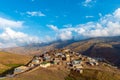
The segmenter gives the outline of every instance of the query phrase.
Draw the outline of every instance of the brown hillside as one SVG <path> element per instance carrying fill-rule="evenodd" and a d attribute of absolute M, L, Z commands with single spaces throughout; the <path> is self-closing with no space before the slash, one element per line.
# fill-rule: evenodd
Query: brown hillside
<path fill-rule="evenodd" d="M 28 63 L 28 62 L 31 58 L 31 56 L 27 56 L 15 54 L 3 52 L 0 52 L 0 74 L 5 71 L 12 68 L 20 65 L 24 65 L 24 64 Z"/>
<path fill-rule="evenodd" d="M 76 42 L 70 45 L 66 46 L 66 48 L 69 48 L 73 50 L 81 53 L 82 54 L 93 57 L 97 57 L 104 58 L 110 62 L 118 66 L 120 66 L 120 53 L 119 55 L 120 51 L 120 42 L 107 42 L 101 41 L 97 40 L 99 41 L 95 40 L 86 40 L 88 41 L 84 41 Z"/>
<path fill-rule="evenodd" d="M 3 52 L 0 52 L 0 63 L 5 65 L 8 64 L 25 64 L 32 58 L 29 56 L 27 56 L 15 54 Z"/>
<path fill-rule="evenodd" d="M 46 69 L 42 68 L 40 68 L 36 70 L 31 72 L 27 72 L 16 76 L 15 77 L 10 79 L 11 78 L 7 79 L 5 80 L 65 80 L 65 76 L 66 77 L 68 73 L 65 72 L 67 71 L 60 70 L 56 70 L 45 68 Z"/>

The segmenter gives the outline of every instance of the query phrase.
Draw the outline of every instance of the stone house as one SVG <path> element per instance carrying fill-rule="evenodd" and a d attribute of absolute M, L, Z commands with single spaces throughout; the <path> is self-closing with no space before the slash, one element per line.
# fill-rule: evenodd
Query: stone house
<path fill-rule="evenodd" d="M 49 63 L 42 63 L 41 62 L 40 67 L 46 68 L 52 65 Z"/>

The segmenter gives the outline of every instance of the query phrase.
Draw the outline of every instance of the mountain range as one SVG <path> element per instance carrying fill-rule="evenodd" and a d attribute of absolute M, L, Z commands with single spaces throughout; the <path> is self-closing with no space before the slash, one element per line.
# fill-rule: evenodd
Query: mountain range
<path fill-rule="evenodd" d="M 83 80 L 118 80 L 120 79 L 119 75 L 120 75 L 119 71 L 120 65 L 120 36 L 115 36 L 117 37 L 102 37 L 92 38 L 81 40 L 74 40 L 60 41 L 62 40 L 52 42 L 50 43 L 36 44 L 32 44 L 20 47 L 7 48 L 1 49 L 0 56 L 0 74 L 3 75 L 12 70 L 16 67 L 22 65 L 24 65 L 30 61 L 34 55 L 36 55 L 47 52 L 50 52 L 50 50 L 54 50 L 58 49 L 58 50 L 62 48 L 69 49 L 76 52 L 80 53 L 80 54 L 94 58 L 102 58 L 107 63 L 113 66 L 117 66 L 115 67 L 110 67 L 109 65 L 105 65 L 103 66 L 101 65 L 96 67 L 103 69 L 101 71 L 93 69 L 92 68 L 84 71 L 84 74 L 79 74 L 75 72 L 70 71 L 70 72 L 58 68 L 57 70 L 53 68 L 45 68 L 47 69 L 41 68 L 34 70 L 36 71 L 28 72 L 24 73 L 16 76 L 12 78 L 4 79 L 7 80 L 28 80 L 28 79 L 31 80 L 35 79 L 38 80 L 41 78 L 43 80 L 80 80 L 80 79 Z M 38 74 L 40 75 L 35 75 Z"/>
<path fill-rule="evenodd" d="M 118 66 L 120 66 L 120 36 L 115 36 L 113 37 L 102 37 L 92 38 L 81 40 L 74 40 L 60 41 L 62 40 L 52 42 L 50 43 L 36 44 L 32 44 L 20 47 L 9 48 L 1 49 L 1 51 L 3 51 L 13 53 L 27 55 L 31 55 L 40 54 L 53 49 L 65 48 L 70 49 L 76 52 L 78 52 L 84 55 L 92 57 L 104 58 L 105 59 L 113 65 Z"/>

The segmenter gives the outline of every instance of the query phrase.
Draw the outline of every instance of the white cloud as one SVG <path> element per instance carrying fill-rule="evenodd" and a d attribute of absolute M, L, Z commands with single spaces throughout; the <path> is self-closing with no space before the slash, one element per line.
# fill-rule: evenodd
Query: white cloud
<path fill-rule="evenodd" d="M 89 38 L 90 37 L 100 37 L 115 36 L 120 36 L 120 17 L 119 12 L 120 14 L 120 8 L 116 9 L 112 14 L 108 14 L 104 16 L 103 16 L 96 22 L 90 22 L 83 24 L 79 24 L 75 26 L 70 25 L 70 28 L 69 25 L 66 25 L 68 26 L 61 29 L 58 29 L 57 33 L 56 33 L 58 38 L 60 38 L 62 40 L 67 40 L 73 38 L 74 35 L 75 38 L 79 37 L 77 38 L 83 37 L 81 38 L 85 37 Z"/>
<path fill-rule="evenodd" d="M 38 37 L 34 36 L 30 36 L 24 33 L 12 30 L 11 28 L 5 28 L 3 32 L 3 33 L 0 34 L 0 43 L 1 43 L 0 47 L 3 47 L 1 48 L 6 47 L 12 47 L 19 46 L 32 43 L 39 43 L 40 41 L 40 39 Z M 2 46 L 2 44 L 3 44 L 3 45 Z"/>
<path fill-rule="evenodd" d="M 0 17 L 0 28 L 10 27 L 11 28 L 17 28 L 22 27 L 23 23 L 23 21 L 15 21 L 3 18 Z"/>
<path fill-rule="evenodd" d="M 12 47 L 19 46 L 32 43 L 36 43 L 40 42 L 40 39 L 39 38 L 35 36 L 31 36 L 22 32 L 18 31 L 13 30 L 15 29 L 18 28 L 23 28 L 23 26 L 24 26 L 22 21 L 16 21 L 12 20 L 8 19 L 10 20 L 4 18 L 0 18 L 0 31 L 1 29 L 2 33 L 0 33 L 0 48 Z"/>
<path fill-rule="evenodd" d="M 102 16 L 98 22 L 92 22 L 88 24 L 89 23 L 82 25 L 78 25 L 80 26 L 76 29 L 79 29 L 83 31 L 79 31 L 77 32 L 81 34 L 80 35 L 88 37 L 93 37 L 108 36 L 119 36 L 120 34 L 120 19 L 119 21 L 120 17 L 120 14 L 119 16 L 120 10 L 120 8 L 116 9 L 118 10 L 114 10 L 116 11 L 112 13 L 114 14 L 108 14 L 103 17 Z"/>
<path fill-rule="evenodd" d="M 1 35 L 0 33 L 0 39 L 3 39 L 5 41 L 12 41 L 10 40 L 15 41 L 13 40 L 18 41 L 21 43 L 28 42 L 28 43 L 31 42 L 36 42 L 37 41 L 37 37 L 32 37 L 31 35 L 31 37 L 24 33 L 15 31 L 9 28 L 5 28 L 5 29 Z"/>
<path fill-rule="evenodd" d="M 47 27 L 48 27 L 55 31 L 59 31 L 58 30 L 57 26 L 51 25 L 47 25 Z"/>
<path fill-rule="evenodd" d="M 26 13 L 30 16 L 47 16 L 44 14 L 40 11 L 27 11 Z"/>
<path fill-rule="evenodd" d="M 115 18 L 119 18 L 120 20 L 120 8 L 118 8 L 113 14 Z"/>
<path fill-rule="evenodd" d="M 95 0 L 86 0 L 81 4 L 84 4 L 82 5 L 86 7 L 90 7 L 97 1 Z"/>
<path fill-rule="evenodd" d="M 87 18 L 93 18 L 95 16 L 84 16 Z"/>
<path fill-rule="evenodd" d="M 72 33 L 69 27 L 69 31 L 67 26 L 71 25 L 69 23 L 68 25 L 64 25 L 64 27 L 67 27 L 67 30 L 63 28 L 64 29 L 58 29 L 57 26 L 53 25 L 47 25 L 47 26 L 56 32 L 56 38 L 64 41 L 65 40 L 73 39 L 72 38 Z"/>
<path fill-rule="evenodd" d="M 65 40 L 69 40 L 73 38 L 72 33 L 71 31 L 63 31 L 65 30 L 61 31 L 57 34 L 57 38 L 64 41 Z"/>

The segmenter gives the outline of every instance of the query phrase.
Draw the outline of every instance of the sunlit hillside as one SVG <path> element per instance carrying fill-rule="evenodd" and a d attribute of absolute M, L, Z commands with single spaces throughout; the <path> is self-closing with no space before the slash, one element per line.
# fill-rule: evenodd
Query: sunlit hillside
<path fill-rule="evenodd" d="M 8 70 L 14 67 L 27 64 L 28 62 L 31 58 L 31 56 L 28 56 L 15 54 L 4 52 L 0 52 L 0 74 L 7 70 Z"/>

